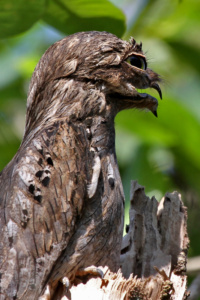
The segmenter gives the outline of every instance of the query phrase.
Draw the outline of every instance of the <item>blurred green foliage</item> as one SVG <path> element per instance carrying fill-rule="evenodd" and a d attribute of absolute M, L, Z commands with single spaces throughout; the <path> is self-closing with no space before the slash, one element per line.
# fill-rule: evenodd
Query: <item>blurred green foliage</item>
<path fill-rule="evenodd" d="M 200 228 L 200 104 L 199 100 L 200 90 L 200 1 L 192 0 L 188 1 L 168 0 L 127 0 L 121 1 L 113 0 L 114 4 L 106 0 L 97 1 L 89 0 L 56 0 L 30 1 L 22 0 L 18 1 L 2 0 L 0 4 L 0 108 L 0 170 L 6 165 L 16 152 L 22 138 L 25 118 L 26 96 L 30 78 L 36 64 L 43 53 L 51 44 L 65 35 L 73 32 L 87 30 L 107 30 L 128 40 L 132 35 L 138 42 L 143 41 L 143 49 L 147 56 L 149 66 L 162 76 L 163 101 L 159 101 L 158 119 L 148 112 L 140 111 L 125 111 L 119 114 L 116 119 L 116 139 L 117 153 L 125 191 L 126 198 L 129 198 L 130 179 L 136 179 L 146 187 L 146 191 L 150 196 L 156 195 L 158 199 L 167 191 L 179 190 L 188 208 L 189 218 L 188 226 L 191 242 L 190 255 L 200 255 L 200 244 L 199 240 Z M 127 28 L 125 28 L 125 15 L 127 16 Z M 155 91 L 149 91 L 153 96 Z M 124 11 L 124 15 L 119 7 Z"/>
<path fill-rule="evenodd" d="M 39 20 L 43 20 L 43 21 L 66 34 L 70 34 L 78 31 L 95 30 L 109 30 L 117 35 L 121 36 L 125 30 L 125 17 L 121 10 L 112 4 L 107 0 L 97 0 L 99 1 L 88 0 L 28 0 L 30 1 L 22 0 L 15 1 L 11 0 L 1 0 L 0 5 L 0 23 L 1 25 L 0 38 L 6 38 L 23 32 L 27 30 Z"/>

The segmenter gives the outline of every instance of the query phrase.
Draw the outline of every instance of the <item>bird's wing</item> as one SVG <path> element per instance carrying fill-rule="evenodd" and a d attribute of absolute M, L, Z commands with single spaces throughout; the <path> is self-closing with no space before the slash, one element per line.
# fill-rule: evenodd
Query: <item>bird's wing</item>
<path fill-rule="evenodd" d="M 85 128 L 71 124 L 64 121 L 59 121 L 36 136 L 23 148 L 23 144 L 15 157 L 12 161 L 3 171 L 0 176 L 0 228 L 1 232 L 0 247 L 0 258 L 1 290 L 7 297 L 16 296 L 21 299 L 34 299 L 37 294 L 36 287 L 42 286 L 42 283 L 51 269 L 54 263 L 66 246 L 73 233 L 77 218 L 80 218 L 84 202 L 87 196 L 87 176 L 90 177 L 90 173 L 92 158 L 90 153 Z"/>

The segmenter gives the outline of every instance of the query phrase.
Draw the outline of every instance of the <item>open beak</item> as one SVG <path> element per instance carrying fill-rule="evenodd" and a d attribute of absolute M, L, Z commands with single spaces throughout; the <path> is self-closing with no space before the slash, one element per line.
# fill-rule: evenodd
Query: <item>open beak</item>
<path fill-rule="evenodd" d="M 162 92 L 159 85 L 157 83 L 153 82 L 150 87 L 155 89 L 155 91 L 156 89 L 160 97 L 161 100 L 162 98 Z"/>

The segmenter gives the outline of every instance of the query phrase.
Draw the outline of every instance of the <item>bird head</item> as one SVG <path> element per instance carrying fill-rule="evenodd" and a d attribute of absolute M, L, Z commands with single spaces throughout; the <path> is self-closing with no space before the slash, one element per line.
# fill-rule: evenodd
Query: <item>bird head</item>
<path fill-rule="evenodd" d="M 71 35 L 53 44 L 44 54 L 36 67 L 30 84 L 29 93 L 27 104 L 27 114 L 26 127 L 29 132 L 34 127 L 38 120 L 42 120 L 46 122 L 55 116 L 63 117 L 69 115 L 83 116 L 83 106 L 86 102 L 91 108 L 87 115 L 92 113 L 92 105 L 85 100 L 89 92 L 90 99 L 101 97 L 107 103 L 111 103 L 116 112 L 124 109 L 133 108 L 147 109 L 157 116 L 158 100 L 147 93 L 140 93 L 138 89 L 152 88 L 158 91 L 160 98 L 162 98 L 161 90 L 158 83 L 161 81 L 159 75 L 148 68 L 146 58 L 142 50 L 142 44 L 137 44 L 133 37 L 129 42 L 122 40 L 110 33 L 104 32 L 92 31 L 90 32 L 82 32 Z M 102 108 L 98 111 L 102 114 Z M 74 113 L 75 111 L 80 113 Z"/>

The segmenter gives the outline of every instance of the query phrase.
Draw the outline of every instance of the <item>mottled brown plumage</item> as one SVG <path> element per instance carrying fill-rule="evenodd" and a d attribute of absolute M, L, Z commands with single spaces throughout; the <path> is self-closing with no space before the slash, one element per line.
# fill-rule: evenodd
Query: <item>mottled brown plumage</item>
<path fill-rule="evenodd" d="M 1 232 L 0 251 L 1 299 L 38 299 L 49 283 L 55 285 L 64 277 L 73 280 L 78 270 L 92 265 L 99 266 L 108 265 L 112 271 L 118 271 L 123 225 L 124 199 L 123 190 L 116 160 L 114 118 L 119 111 L 130 108 L 146 108 L 156 114 L 157 100 L 149 95 L 137 93 L 136 87 L 140 89 L 151 87 L 156 89 L 161 94 L 158 84 L 159 76 L 146 67 L 146 61 L 141 47 L 132 39 L 130 43 L 122 40 L 109 33 L 92 31 L 80 33 L 69 36 L 51 46 L 45 53 L 36 67 L 31 81 L 27 103 L 26 129 L 21 146 L 14 158 L 0 174 L 0 224 Z"/>

